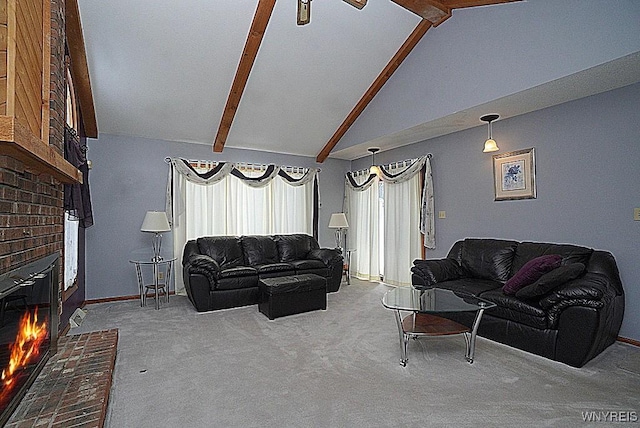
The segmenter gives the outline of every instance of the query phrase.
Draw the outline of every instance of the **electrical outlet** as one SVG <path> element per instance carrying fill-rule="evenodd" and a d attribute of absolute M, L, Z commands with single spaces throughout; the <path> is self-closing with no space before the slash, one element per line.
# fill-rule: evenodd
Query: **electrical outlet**
<path fill-rule="evenodd" d="M 640 208 L 634 208 L 634 221 L 640 221 Z"/>
<path fill-rule="evenodd" d="M 158 272 L 158 278 L 159 280 L 163 280 L 164 278 L 164 272 Z"/>
<path fill-rule="evenodd" d="M 438 218 L 443 219 L 447 218 L 446 217 L 446 211 L 439 211 L 438 214 Z"/>

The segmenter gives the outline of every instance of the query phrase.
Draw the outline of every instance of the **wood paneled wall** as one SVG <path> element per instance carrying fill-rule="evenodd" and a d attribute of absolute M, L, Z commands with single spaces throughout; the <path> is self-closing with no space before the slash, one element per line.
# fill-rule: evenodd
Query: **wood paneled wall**
<path fill-rule="evenodd" d="M 43 142 L 48 141 L 50 75 L 49 74 L 50 38 L 49 34 L 50 2 L 40 0 L 0 0 L 0 114 L 15 117 L 18 122 Z"/>

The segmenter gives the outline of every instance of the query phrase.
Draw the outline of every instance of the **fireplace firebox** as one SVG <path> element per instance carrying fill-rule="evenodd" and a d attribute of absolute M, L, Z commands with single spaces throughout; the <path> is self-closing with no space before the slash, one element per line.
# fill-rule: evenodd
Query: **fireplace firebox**
<path fill-rule="evenodd" d="M 57 334 L 59 317 L 58 310 L 58 298 L 59 258 L 58 254 L 52 254 L 0 276 L 0 427 L 5 424 L 51 355 L 55 354 L 57 347 Z"/>

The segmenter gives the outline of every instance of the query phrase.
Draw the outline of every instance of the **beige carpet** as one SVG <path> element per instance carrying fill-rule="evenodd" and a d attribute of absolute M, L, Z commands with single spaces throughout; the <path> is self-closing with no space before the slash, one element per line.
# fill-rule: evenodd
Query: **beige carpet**
<path fill-rule="evenodd" d="M 618 342 L 580 370 L 480 338 L 478 339 L 474 365 L 464 360 L 465 345 L 462 335 L 410 341 L 408 367 L 400 367 L 398 335 L 392 311 L 382 308 L 381 297 L 389 287 L 355 280 L 329 296 L 328 309 L 269 321 L 255 306 L 198 314 L 184 297 L 173 297 L 169 305 L 156 312 L 152 306 L 141 308 L 136 301 L 90 305 L 84 323 L 69 333 L 118 328 L 120 336 L 113 387 L 107 417 L 109 427 L 350 427 L 498 426 L 541 427 L 600 426 L 612 416 L 640 414 L 640 375 L 625 368 L 629 361 L 640 361 L 640 348 Z M 602 422 L 585 423 L 584 419 L 597 416 Z"/>

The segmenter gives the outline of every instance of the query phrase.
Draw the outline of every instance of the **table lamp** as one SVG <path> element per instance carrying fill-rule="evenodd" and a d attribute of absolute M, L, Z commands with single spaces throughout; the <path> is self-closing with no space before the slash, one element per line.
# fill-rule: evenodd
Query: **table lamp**
<path fill-rule="evenodd" d="M 342 230 L 349 228 L 345 213 L 332 213 L 328 227 L 334 229 L 336 229 L 335 233 L 336 243 L 336 247 L 342 249 Z"/>
<path fill-rule="evenodd" d="M 141 229 L 142 232 L 155 233 L 152 239 L 153 251 L 154 255 L 152 261 L 159 261 L 163 259 L 160 255 L 162 236 L 162 232 L 167 232 L 171 230 L 167 217 L 165 212 L 152 211 L 148 211 L 145 216 Z"/>

